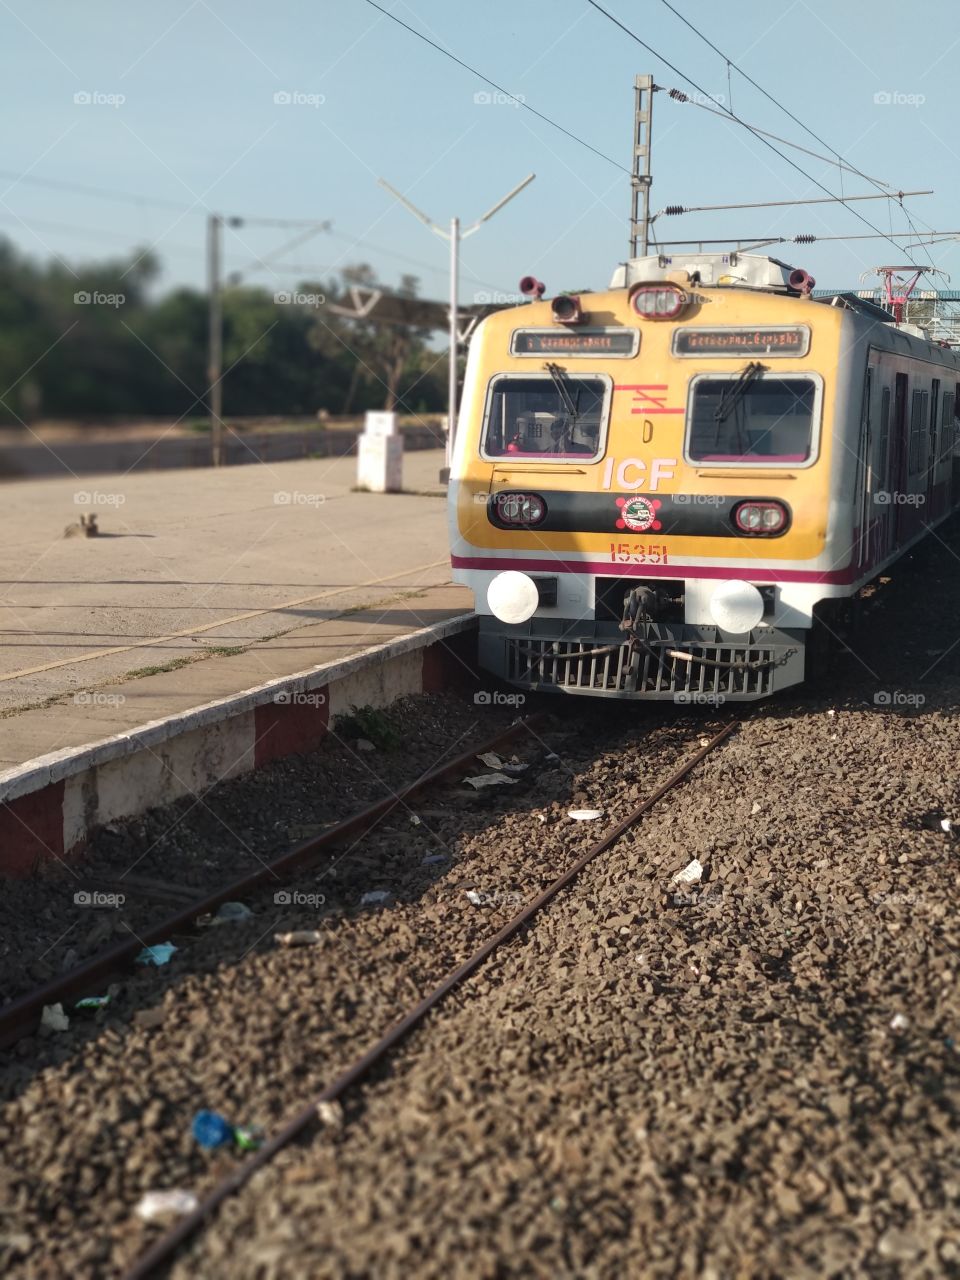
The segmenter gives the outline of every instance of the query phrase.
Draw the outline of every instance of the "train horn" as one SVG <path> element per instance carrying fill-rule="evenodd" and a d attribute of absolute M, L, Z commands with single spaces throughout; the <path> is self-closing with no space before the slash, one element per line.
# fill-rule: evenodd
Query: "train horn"
<path fill-rule="evenodd" d="M 581 323 L 583 317 L 581 303 L 579 296 L 562 294 L 554 298 L 552 304 L 552 315 L 555 322 L 570 325 Z"/>
<path fill-rule="evenodd" d="M 519 285 L 520 292 L 525 296 L 528 296 L 538 300 L 544 295 L 546 285 L 532 276 L 525 276 L 520 280 Z"/>
<path fill-rule="evenodd" d="M 789 287 L 805 295 L 809 295 L 812 291 L 816 283 L 815 279 L 802 269 L 794 269 L 788 278 L 788 283 Z"/>

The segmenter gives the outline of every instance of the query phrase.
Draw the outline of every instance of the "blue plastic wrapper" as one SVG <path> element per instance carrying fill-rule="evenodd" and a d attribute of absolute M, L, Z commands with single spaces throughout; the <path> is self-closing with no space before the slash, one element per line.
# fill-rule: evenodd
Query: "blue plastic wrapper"
<path fill-rule="evenodd" d="M 232 1141 L 234 1134 L 234 1129 L 224 1117 L 218 1113 L 207 1110 L 202 1110 L 195 1115 L 192 1124 L 192 1134 L 201 1146 L 207 1149 L 213 1149 Z"/>
<path fill-rule="evenodd" d="M 167 942 L 145 947 L 136 957 L 136 963 L 157 966 L 162 966 L 168 963 L 172 955 L 177 949 L 172 943 Z"/>

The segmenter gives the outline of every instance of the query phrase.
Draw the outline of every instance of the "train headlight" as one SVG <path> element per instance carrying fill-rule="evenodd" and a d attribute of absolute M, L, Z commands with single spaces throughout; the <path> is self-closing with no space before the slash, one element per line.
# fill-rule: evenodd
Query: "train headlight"
<path fill-rule="evenodd" d="M 734 509 L 734 523 L 739 531 L 748 534 L 778 534 L 786 529 L 788 521 L 788 511 L 782 503 L 772 501 L 743 502 Z"/>
<path fill-rule="evenodd" d="M 764 614 L 765 604 L 761 593 L 754 585 L 738 580 L 730 580 L 720 584 L 713 593 L 709 603 L 710 612 L 717 626 L 726 631 L 739 635 L 745 634 L 759 624 Z"/>
<path fill-rule="evenodd" d="M 523 623 L 533 616 L 540 602 L 540 594 L 536 582 L 526 574 L 518 571 L 507 571 L 499 574 L 491 581 L 487 589 L 487 603 L 492 613 L 502 622 L 510 624 Z"/>
<path fill-rule="evenodd" d="M 630 302 L 635 312 L 643 318 L 652 320 L 671 319 L 677 317 L 689 301 L 689 295 L 678 286 L 667 284 L 641 285 L 635 288 L 630 296 Z"/>
<path fill-rule="evenodd" d="M 547 513 L 546 503 L 540 495 L 514 492 L 501 492 L 494 497 L 494 511 L 497 519 L 501 524 L 518 527 L 529 527 L 541 524 Z"/>

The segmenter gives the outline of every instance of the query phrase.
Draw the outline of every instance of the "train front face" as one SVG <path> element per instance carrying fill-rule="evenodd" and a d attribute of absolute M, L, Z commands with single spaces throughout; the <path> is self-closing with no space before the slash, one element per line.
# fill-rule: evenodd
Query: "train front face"
<path fill-rule="evenodd" d="M 848 413 L 853 378 L 840 369 L 840 314 L 808 299 L 740 289 L 642 285 L 581 296 L 584 319 L 571 325 L 555 320 L 556 299 L 492 315 L 480 326 L 471 346 L 452 468 L 450 526 L 454 577 L 473 587 L 479 619 L 481 665 L 517 687 L 591 695 L 710 703 L 760 698 L 803 679 L 805 644 L 817 599 L 845 593 L 836 551 L 843 505 L 829 499 L 840 479 L 831 423 Z"/>

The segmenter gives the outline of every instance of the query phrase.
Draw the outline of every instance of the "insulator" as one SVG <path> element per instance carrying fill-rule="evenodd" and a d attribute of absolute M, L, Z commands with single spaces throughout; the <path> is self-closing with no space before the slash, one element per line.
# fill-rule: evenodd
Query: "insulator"
<path fill-rule="evenodd" d="M 685 102 L 689 101 L 688 96 L 682 91 L 672 87 L 669 91 L 669 96 L 670 98 L 680 102 Z"/>
<path fill-rule="evenodd" d="M 672 205 L 664 207 L 663 214 L 667 216 L 674 216 L 682 214 L 686 211 L 683 205 Z"/>
<path fill-rule="evenodd" d="M 815 235 L 809 234 L 802 234 L 794 237 L 794 243 L 799 244 L 811 244 L 815 242 L 817 238 Z"/>

